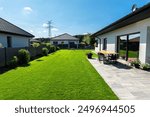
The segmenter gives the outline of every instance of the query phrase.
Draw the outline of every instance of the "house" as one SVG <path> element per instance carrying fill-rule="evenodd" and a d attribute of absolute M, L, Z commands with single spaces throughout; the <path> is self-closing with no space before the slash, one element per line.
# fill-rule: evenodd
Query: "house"
<path fill-rule="evenodd" d="M 136 58 L 140 60 L 142 64 L 143 63 L 150 63 L 150 3 L 142 7 L 132 11 L 131 13 L 113 23 L 100 30 L 92 35 L 97 41 L 97 44 L 95 48 L 95 51 L 106 50 L 112 51 L 116 51 L 121 56 L 126 56 L 124 57 L 126 61 L 130 58 Z M 135 42 L 136 40 L 136 50 L 134 49 L 133 51 L 131 48 L 131 44 L 133 44 L 133 42 L 133 37 L 136 37 L 139 36 L 139 39 L 134 40 Z M 134 48 L 133 45 L 132 48 Z"/>
<path fill-rule="evenodd" d="M 55 45 L 57 46 L 61 46 L 62 48 L 62 46 L 68 48 L 78 48 L 79 43 L 79 39 L 70 35 L 66 33 L 61 35 L 60 35 L 52 38 L 50 42 Z"/>
<path fill-rule="evenodd" d="M 30 42 L 32 43 L 36 42 L 35 43 L 37 42 L 38 43 L 49 43 L 50 42 L 50 38 L 33 38 L 35 39 L 31 39 Z"/>
<path fill-rule="evenodd" d="M 29 43 L 30 39 L 32 39 L 34 36 L 33 35 L 20 28 L 9 22 L 1 18 L 0 19 L 0 42 L 3 47 L 26 47 L 30 45 L 30 41 Z"/>

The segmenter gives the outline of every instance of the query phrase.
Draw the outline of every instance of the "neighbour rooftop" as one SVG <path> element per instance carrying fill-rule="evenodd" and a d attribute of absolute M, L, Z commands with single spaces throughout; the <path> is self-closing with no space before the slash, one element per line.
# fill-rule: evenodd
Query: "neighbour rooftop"
<path fill-rule="evenodd" d="M 63 34 L 52 38 L 53 41 L 66 40 L 71 40 L 69 41 L 75 40 L 79 40 L 79 39 L 72 36 L 66 33 Z"/>
<path fill-rule="evenodd" d="M 31 34 L 24 30 L 9 22 L 1 18 L 0 19 L 0 33 L 7 33 L 17 35 L 28 37 L 33 37 L 35 36 Z"/>

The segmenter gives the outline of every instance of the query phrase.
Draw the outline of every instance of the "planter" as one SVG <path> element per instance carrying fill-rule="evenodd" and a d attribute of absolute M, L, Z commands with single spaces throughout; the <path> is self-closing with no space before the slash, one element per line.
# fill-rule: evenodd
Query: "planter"
<path fill-rule="evenodd" d="M 138 64 L 134 64 L 134 67 L 139 69 L 140 67 L 140 65 Z"/>
<path fill-rule="evenodd" d="M 87 56 L 89 59 L 92 59 L 92 55 L 94 55 L 92 53 L 88 53 Z"/>

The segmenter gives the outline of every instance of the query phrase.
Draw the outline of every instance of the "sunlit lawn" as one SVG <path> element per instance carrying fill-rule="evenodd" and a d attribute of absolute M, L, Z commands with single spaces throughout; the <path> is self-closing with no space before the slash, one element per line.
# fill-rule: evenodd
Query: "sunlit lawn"
<path fill-rule="evenodd" d="M 117 97 L 109 87 L 104 81 L 103 79 L 96 71 L 88 61 L 85 54 L 88 51 L 84 50 L 61 50 L 57 52 L 46 57 L 43 57 L 37 60 L 30 62 L 30 66 L 24 67 L 19 67 L 13 70 L 11 70 L 0 75 L 0 99 L 33 99 L 31 100 L 39 99 L 46 100 L 46 99 L 50 100 L 54 99 L 59 100 L 57 99 L 69 100 L 88 99 L 92 100 L 107 99 L 118 99 Z"/>

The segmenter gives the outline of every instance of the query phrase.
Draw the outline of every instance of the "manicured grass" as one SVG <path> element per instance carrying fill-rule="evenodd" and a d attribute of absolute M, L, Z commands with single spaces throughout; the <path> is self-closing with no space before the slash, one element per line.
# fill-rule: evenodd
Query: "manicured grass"
<path fill-rule="evenodd" d="M 43 57 L 37 60 L 31 61 L 30 66 L 24 67 L 19 67 L 13 70 L 12 70 L 0 75 L 0 99 L 30 99 L 34 100 L 36 99 L 40 99 L 44 100 L 49 99 L 58 100 L 56 99 L 72 100 L 85 99 L 85 100 L 89 99 L 93 100 L 104 99 L 118 99 L 117 97 L 108 86 L 95 70 L 88 61 L 85 54 L 88 51 L 84 50 L 61 50 L 57 52 L 46 57 Z"/>

